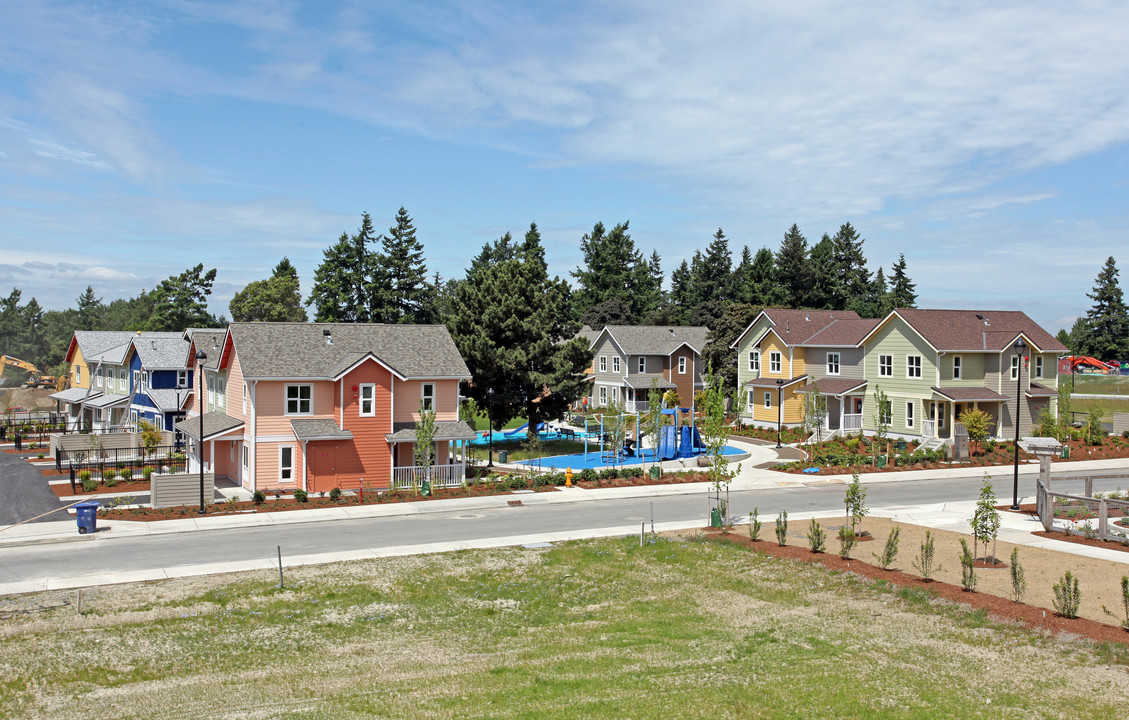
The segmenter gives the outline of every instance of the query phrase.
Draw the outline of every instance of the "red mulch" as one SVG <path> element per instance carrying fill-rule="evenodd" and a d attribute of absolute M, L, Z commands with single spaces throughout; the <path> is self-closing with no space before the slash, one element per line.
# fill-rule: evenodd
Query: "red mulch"
<path fill-rule="evenodd" d="M 857 559 L 846 560 L 835 554 L 816 554 L 797 546 L 780 546 L 774 542 L 760 540 L 752 541 L 745 535 L 729 532 L 718 536 L 735 543 L 775 557 L 820 564 L 827 569 L 851 573 L 876 580 L 883 580 L 893 585 L 924 590 L 936 596 L 977 609 L 984 609 L 994 618 L 1021 622 L 1054 635 L 1065 633 L 1088 638 L 1097 642 L 1113 642 L 1129 644 L 1129 632 L 1118 626 L 1108 625 L 1084 618 L 1068 619 L 1057 614 L 1054 610 L 1015 602 L 1009 599 L 988 594 L 964 591 L 962 587 L 938 581 L 931 581 L 897 570 L 886 570 Z"/>
<path fill-rule="evenodd" d="M 132 480 L 128 482 L 120 480 L 115 486 L 99 485 L 97 489 L 86 494 L 111 493 L 148 493 L 150 489 L 149 482 L 143 480 L 137 481 Z M 84 494 L 81 483 L 76 480 L 74 491 L 69 483 L 48 485 L 56 497 L 61 497 Z"/>
<path fill-rule="evenodd" d="M 1039 530 L 1031 534 L 1049 539 L 1085 545 L 1123 552 L 1129 552 L 1129 547 L 1119 542 L 1111 541 L 1104 541 L 1098 538 L 1088 538 L 1083 535 L 1067 534 L 1060 531 L 1045 531 Z M 1020 504 L 1020 512 L 1037 518 L 1037 506 L 1033 504 Z M 1007 510 L 1011 506 L 996 506 L 1001 510 Z"/>

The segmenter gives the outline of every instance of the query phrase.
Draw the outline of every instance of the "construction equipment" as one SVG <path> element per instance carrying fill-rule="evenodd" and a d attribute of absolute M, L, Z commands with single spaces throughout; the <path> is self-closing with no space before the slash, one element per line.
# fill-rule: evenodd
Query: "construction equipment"
<path fill-rule="evenodd" d="M 0 356 L 0 372 L 3 366 L 11 366 L 24 370 L 30 374 L 24 384 L 27 387 L 33 388 L 38 387 L 57 387 L 58 383 L 58 378 L 46 374 L 41 371 L 32 363 L 9 356 L 5 355 Z"/>

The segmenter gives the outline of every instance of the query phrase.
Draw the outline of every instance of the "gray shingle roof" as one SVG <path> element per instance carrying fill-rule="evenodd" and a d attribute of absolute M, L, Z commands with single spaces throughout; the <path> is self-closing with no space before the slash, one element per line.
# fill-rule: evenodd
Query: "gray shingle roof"
<path fill-rule="evenodd" d="M 71 403 L 78 402 L 86 398 L 89 391 L 91 398 L 101 395 L 101 391 L 92 391 L 87 388 L 76 387 L 64 390 L 50 395 L 50 399 L 59 400 Z"/>
<path fill-rule="evenodd" d="M 320 440 L 346 440 L 354 438 L 351 431 L 341 429 L 333 419 L 292 419 L 291 426 L 297 439 L 305 441 Z"/>
<path fill-rule="evenodd" d="M 201 416 L 190 417 L 175 424 L 175 428 L 193 438 L 199 438 L 202 419 L 204 432 L 204 440 L 238 429 L 244 425 L 243 421 L 220 412 L 209 412 Z"/>
<path fill-rule="evenodd" d="M 664 377 L 663 375 L 654 373 L 649 373 L 645 374 L 635 374 L 629 375 L 624 378 L 626 384 L 636 390 L 647 390 L 652 387 L 652 382 L 657 389 L 663 389 L 676 388 L 675 384 Z"/>
<path fill-rule="evenodd" d="M 932 392 L 955 402 L 985 402 L 1006 401 L 1008 398 L 995 391 L 985 387 L 970 386 L 943 387 L 931 387 Z"/>
<path fill-rule="evenodd" d="M 896 312 L 936 349 L 944 351 L 992 351 L 997 352 L 1009 349 L 1017 336 L 1021 333 L 1035 343 L 1042 352 L 1067 352 L 1066 348 L 1055 338 L 1021 311 L 994 311 L 919 309 L 897 308 Z"/>
<path fill-rule="evenodd" d="M 178 403 L 178 399 L 182 402 L 189 397 L 192 393 L 191 389 L 184 388 L 179 391 L 179 395 L 177 389 L 156 389 L 150 388 L 145 393 L 161 411 L 172 411 L 179 410 Z"/>
<path fill-rule="evenodd" d="M 669 355 L 685 342 L 693 348 L 700 353 L 704 350 L 709 329 L 704 326 L 644 326 L 608 325 L 603 329 L 610 334 L 621 349 L 628 355 L 650 354 L 659 355 Z"/>
<path fill-rule="evenodd" d="M 74 331 L 74 338 L 85 360 L 89 362 L 92 357 L 100 355 L 110 349 L 126 345 L 135 337 L 137 333 L 126 331 Z"/>
<path fill-rule="evenodd" d="M 436 421 L 434 441 L 471 440 L 477 438 L 477 433 L 473 430 L 463 421 Z M 393 425 L 393 433 L 386 435 L 387 441 L 406 441 L 411 442 L 416 439 L 415 422 L 398 422 Z"/>
<path fill-rule="evenodd" d="M 867 385 L 868 380 L 841 378 L 824 378 L 817 381 L 811 382 L 796 391 L 799 393 L 809 393 L 817 389 L 820 395 L 837 396 L 863 388 Z"/>
<path fill-rule="evenodd" d="M 144 333 L 133 338 L 132 343 L 135 351 L 139 357 L 143 368 L 148 369 L 177 369 L 186 367 L 187 355 L 190 342 L 180 333 Z"/>
<path fill-rule="evenodd" d="M 218 367 L 228 331 L 224 329 L 190 329 L 185 332 L 194 345 L 196 351 L 204 350 L 206 357 L 203 366 L 210 369 L 214 369 Z"/>
<path fill-rule="evenodd" d="M 83 405 L 93 408 L 99 409 L 113 406 L 119 404 L 130 402 L 130 395 L 125 395 L 111 394 L 103 395 L 99 395 L 89 398 L 83 401 Z"/>
<path fill-rule="evenodd" d="M 370 353 L 405 378 L 447 378 L 470 379 L 470 374 L 445 325 L 427 325 L 293 323 L 233 323 L 229 328 L 245 378 L 331 378 Z M 332 344 L 327 343 L 323 330 L 330 330 Z"/>

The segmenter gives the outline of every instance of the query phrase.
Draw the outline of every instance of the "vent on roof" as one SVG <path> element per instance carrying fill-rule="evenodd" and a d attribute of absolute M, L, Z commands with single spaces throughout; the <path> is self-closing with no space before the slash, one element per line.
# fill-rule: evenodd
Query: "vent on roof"
<path fill-rule="evenodd" d="M 806 314 L 805 316 L 805 320 L 806 322 L 810 322 L 810 314 Z"/>
<path fill-rule="evenodd" d="M 151 348 L 154 350 L 156 350 L 156 345 L 155 340 L 151 340 Z"/>
<path fill-rule="evenodd" d="M 323 336 L 325 337 L 325 341 L 327 345 L 333 345 L 333 341 L 332 337 L 331 330 L 326 327 L 323 331 Z"/>
<path fill-rule="evenodd" d="M 668 328 L 669 331 L 673 337 L 677 337 L 677 334 L 675 329 L 673 328 Z"/>
<path fill-rule="evenodd" d="M 790 332 L 790 321 L 786 321 L 786 332 Z"/>

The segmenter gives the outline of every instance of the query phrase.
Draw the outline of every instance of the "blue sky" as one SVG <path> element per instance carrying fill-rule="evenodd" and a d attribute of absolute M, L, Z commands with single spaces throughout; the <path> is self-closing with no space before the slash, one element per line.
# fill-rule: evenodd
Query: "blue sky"
<path fill-rule="evenodd" d="M 1094 278 L 1107 256 L 1129 263 L 1129 4 L 1122 2 L 851 3 L 805 2 L 334 3 L 330 2 L 23 2 L 0 0 L 0 292 L 19 287 L 48 308 L 69 308 L 88 283 L 106 300 L 133 295 L 199 262 L 219 269 L 211 310 L 226 313 L 231 294 L 288 255 L 299 269 L 305 293 L 324 250 L 367 209 L 383 231 L 403 204 L 414 218 L 433 271 L 458 277 L 483 243 L 539 223 L 553 271 L 563 275 L 580 263 L 579 238 L 596 223 L 630 221 L 633 239 L 644 252 L 658 249 L 667 272 L 723 227 L 734 249 L 776 247 L 793 222 L 813 241 L 848 220 L 860 230 L 871 267 L 889 266 L 904 252 L 923 307 L 1022 308 L 1053 332 L 1086 311 Z"/>

